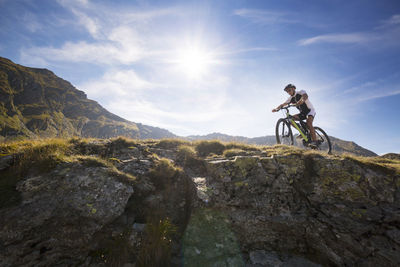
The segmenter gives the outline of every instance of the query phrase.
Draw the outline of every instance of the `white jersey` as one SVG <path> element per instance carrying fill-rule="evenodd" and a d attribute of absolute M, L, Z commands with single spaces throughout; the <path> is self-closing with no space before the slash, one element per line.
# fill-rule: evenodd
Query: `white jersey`
<path fill-rule="evenodd" d="M 301 113 L 307 116 L 310 115 L 314 117 L 315 117 L 315 110 L 312 104 L 308 98 L 307 99 L 304 103 L 297 107 L 300 111 L 300 113 Z M 302 95 L 306 94 L 306 92 L 307 91 L 301 90 L 297 92 L 296 91 L 294 96 L 290 96 L 285 102 L 285 104 L 289 104 L 290 103 L 294 104 L 298 102 L 301 99 Z"/>

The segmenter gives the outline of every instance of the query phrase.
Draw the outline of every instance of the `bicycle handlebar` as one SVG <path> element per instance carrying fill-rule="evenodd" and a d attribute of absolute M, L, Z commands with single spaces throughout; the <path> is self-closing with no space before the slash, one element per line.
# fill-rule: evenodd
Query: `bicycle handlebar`
<path fill-rule="evenodd" d="M 287 109 L 291 107 L 298 107 L 295 105 L 288 105 L 284 107 L 282 107 L 279 109 L 278 110 L 278 111 L 282 109 Z"/>

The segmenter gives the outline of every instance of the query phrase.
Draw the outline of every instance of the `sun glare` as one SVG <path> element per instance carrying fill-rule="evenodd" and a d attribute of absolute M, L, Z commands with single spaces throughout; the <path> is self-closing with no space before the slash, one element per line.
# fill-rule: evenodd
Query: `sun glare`
<path fill-rule="evenodd" d="M 199 78 L 205 74 L 209 70 L 211 65 L 213 61 L 211 55 L 205 51 L 198 48 L 190 48 L 180 52 L 180 56 L 178 58 L 178 63 L 181 70 L 190 78 Z"/>

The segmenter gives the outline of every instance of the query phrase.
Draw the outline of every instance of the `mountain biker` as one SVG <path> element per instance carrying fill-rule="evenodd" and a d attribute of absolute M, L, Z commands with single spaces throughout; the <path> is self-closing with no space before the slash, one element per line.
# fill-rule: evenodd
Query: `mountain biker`
<path fill-rule="evenodd" d="M 312 141 L 309 145 L 317 147 L 315 130 L 313 126 L 313 122 L 316 113 L 314 108 L 310 101 L 309 101 L 307 93 L 303 90 L 296 92 L 296 86 L 292 84 L 288 84 L 284 89 L 290 96 L 287 100 L 276 108 L 271 111 L 273 112 L 277 112 L 283 107 L 291 103 L 296 105 L 296 106 L 300 111 L 300 113 L 293 116 L 294 119 L 299 121 L 302 120 L 307 119 L 307 125 L 310 131 Z"/>

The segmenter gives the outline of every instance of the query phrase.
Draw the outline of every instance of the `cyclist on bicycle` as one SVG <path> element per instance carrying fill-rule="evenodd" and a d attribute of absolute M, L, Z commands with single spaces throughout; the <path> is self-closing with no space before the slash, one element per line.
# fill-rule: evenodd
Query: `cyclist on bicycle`
<path fill-rule="evenodd" d="M 316 113 L 314 108 L 310 101 L 309 101 L 307 93 L 303 90 L 296 92 L 296 88 L 294 84 L 289 84 L 283 89 L 291 96 L 287 100 L 276 108 L 271 111 L 273 112 L 277 112 L 283 107 L 291 103 L 296 105 L 300 112 L 292 117 L 296 120 L 302 120 L 307 119 L 307 125 L 310 131 L 312 141 L 310 145 L 313 146 L 317 146 L 315 130 L 313 126 L 313 121 Z"/>

